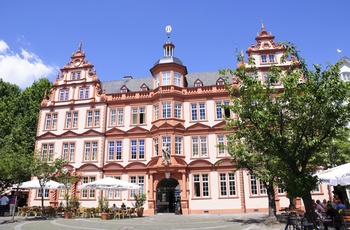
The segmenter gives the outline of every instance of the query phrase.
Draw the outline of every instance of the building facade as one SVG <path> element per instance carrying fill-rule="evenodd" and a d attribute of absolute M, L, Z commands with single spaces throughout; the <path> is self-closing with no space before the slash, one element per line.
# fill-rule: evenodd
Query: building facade
<path fill-rule="evenodd" d="M 165 212 L 174 212 L 176 202 L 180 202 L 183 214 L 200 213 L 221 213 L 267 211 L 268 206 L 266 189 L 255 177 L 244 170 L 236 170 L 226 151 L 216 146 L 226 143 L 225 117 L 235 118 L 231 111 L 223 109 L 221 105 L 231 103 L 224 85 L 224 78 L 217 72 L 189 73 L 180 59 L 174 56 L 175 45 L 168 39 L 163 46 L 164 54 L 150 69 L 151 77 L 145 78 L 134 78 L 127 75 L 120 80 L 101 82 L 97 75 L 93 65 L 87 60 L 80 44 L 77 51 L 72 54 L 71 59 L 61 70 L 54 83 L 48 99 L 43 100 L 40 112 L 36 140 L 36 150 L 41 152 L 43 157 L 50 161 L 60 157 L 67 159 L 69 172 L 81 176 L 81 181 L 71 187 L 69 194 L 78 196 L 84 207 L 97 207 L 99 197 L 108 196 L 111 204 L 116 203 L 118 207 L 123 202 L 128 206 L 133 206 L 133 193 L 146 193 L 145 214 L 151 214 Z M 263 25 L 256 38 L 257 43 L 250 46 L 247 51 L 248 58 L 254 58 L 263 81 L 267 81 L 266 74 L 271 64 L 288 67 L 289 63 L 281 63 L 280 59 L 284 51 L 284 46 L 274 43 L 274 36 L 267 33 Z M 109 192 L 96 190 L 78 190 L 78 185 L 100 179 L 109 176 L 141 185 L 140 191 Z M 64 200 L 64 190 L 36 191 L 32 190 L 29 195 L 29 205 L 40 205 L 40 196 L 44 195 L 46 202 L 55 205 Z M 278 208 L 288 206 L 289 202 L 283 190 L 276 188 L 276 200 Z M 314 193 L 315 199 L 328 198 L 328 189 L 321 185 Z M 230 84 L 239 84 L 236 78 L 229 78 Z M 240 64 L 247 64 L 242 60 Z"/>

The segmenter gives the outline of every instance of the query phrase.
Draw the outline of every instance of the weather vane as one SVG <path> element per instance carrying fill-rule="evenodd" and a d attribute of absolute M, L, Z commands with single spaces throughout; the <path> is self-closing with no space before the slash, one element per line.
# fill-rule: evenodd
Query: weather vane
<path fill-rule="evenodd" d="M 165 28 L 166 34 L 167 32 L 168 41 L 170 41 L 170 34 L 172 30 L 172 27 L 169 25 L 168 24 Z"/>

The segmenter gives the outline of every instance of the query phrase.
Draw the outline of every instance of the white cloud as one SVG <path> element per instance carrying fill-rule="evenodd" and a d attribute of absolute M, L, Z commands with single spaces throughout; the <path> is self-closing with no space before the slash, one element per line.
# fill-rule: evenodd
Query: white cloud
<path fill-rule="evenodd" d="M 5 53 L 8 48 L 9 50 L 9 47 L 4 41 L 0 40 L 0 53 Z"/>
<path fill-rule="evenodd" d="M 41 59 L 35 54 L 29 51 L 22 49 L 20 54 L 11 51 L 9 47 L 4 40 L 0 40 L 0 77 L 3 81 L 18 85 L 22 89 L 32 85 L 32 83 L 40 78 L 46 77 L 53 76 L 58 72 L 58 67 L 47 65 L 45 65 Z"/>

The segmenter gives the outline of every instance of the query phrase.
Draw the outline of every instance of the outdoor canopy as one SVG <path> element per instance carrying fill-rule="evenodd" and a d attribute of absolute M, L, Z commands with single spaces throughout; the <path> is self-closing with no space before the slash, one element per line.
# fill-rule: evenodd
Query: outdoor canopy
<path fill-rule="evenodd" d="M 42 189 L 40 188 L 47 189 L 64 189 L 65 187 L 65 185 L 61 183 L 51 180 L 46 181 L 46 182 L 41 185 L 40 184 L 39 179 L 35 178 L 35 179 L 21 183 L 19 187 L 21 189 Z M 13 185 L 13 188 L 16 188 L 17 186 L 18 185 Z"/>
<path fill-rule="evenodd" d="M 135 190 L 140 189 L 140 186 L 132 183 L 127 182 L 117 179 L 111 177 L 107 177 L 102 179 L 101 179 L 88 183 L 78 186 L 78 189 L 86 190 L 84 189 L 91 190 L 97 189 L 104 190 L 115 190 L 120 191 L 131 190 Z"/>
<path fill-rule="evenodd" d="M 338 185 L 338 184 L 343 186 L 348 185 L 350 185 L 350 163 L 348 163 L 328 169 L 319 173 L 314 174 L 314 176 L 317 176 L 322 184 L 330 185 L 334 186 Z"/>

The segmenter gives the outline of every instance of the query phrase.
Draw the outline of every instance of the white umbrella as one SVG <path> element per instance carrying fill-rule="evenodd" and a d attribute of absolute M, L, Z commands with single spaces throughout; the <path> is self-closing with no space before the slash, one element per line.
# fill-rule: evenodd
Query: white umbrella
<path fill-rule="evenodd" d="M 124 181 L 110 177 L 106 177 L 106 178 L 101 179 L 88 183 L 78 186 L 78 189 L 85 189 L 92 190 L 96 189 L 105 190 L 117 190 L 121 191 L 128 190 L 135 190 L 140 189 L 140 186 L 135 184 Z"/>
<path fill-rule="evenodd" d="M 65 185 L 61 183 L 51 180 L 44 182 L 43 181 L 41 186 L 38 178 L 33 180 L 24 182 L 19 186 L 19 188 L 24 189 L 60 189 L 64 189 L 65 187 Z M 17 185 L 12 186 L 15 187 L 17 187 Z"/>
<path fill-rule="evenodd" d="M 319 173 L 314 174 L 314 176 L 317 176 L 320 180 L 322 184 L 325 184 L 335 186 L 339 184 L 340 185 L 349 185 L 350 183 L 350 163 L 348 163 L 332 168 L 328 169 Z"/>

